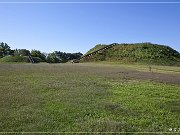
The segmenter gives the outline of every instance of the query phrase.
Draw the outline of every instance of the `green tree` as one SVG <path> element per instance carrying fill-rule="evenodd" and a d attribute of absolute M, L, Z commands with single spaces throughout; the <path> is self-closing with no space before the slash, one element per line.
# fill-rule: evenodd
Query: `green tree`
<path fill-rule="evenodd" d="M 64 63 L 70 61 L 68 60 L 79 59 L 83 54 L 79 52 L 77 53 L 67 53 L 59 51 L 55 51 L 55 52 L 48 54 L 46 61 L 49 63 Z"/>
<path fill-rule="evenodd" d="M 10 50 L 9 55 L 15 56 L 14 55 L 15 50 Z"/>

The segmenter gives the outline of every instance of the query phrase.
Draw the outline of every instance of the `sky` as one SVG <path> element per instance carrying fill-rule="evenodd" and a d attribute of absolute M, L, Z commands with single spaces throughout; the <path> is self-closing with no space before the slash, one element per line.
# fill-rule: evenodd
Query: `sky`
<path fill-rule="evenodd" d="M 1 3 L 4 2 L 56 2 L 62 2 L 62 0 L 0 0 L 0 42 L 5 42 L 13 49 L 26 49 L 30 50 L 34 49 L 49 53 L 54 51 L 71 52 L 71 53 L 78 52 L 84 53 L 86 52 L 97 44 L 126 43 L 134 43 L 149 42 L 163 45 L 167 45 L 180 52 L 180 5 L 180 1 L 174 0 L 173 2 L 179 2 L 179 3 Z M 112 2 L 112 0 L 69 0 L 64 2 Z M 123 2 L 157 2 L 157 0 L 127 0 Z M 171 0 L 159 0 L 159 2 L 172 2 Z M 122 2 L 122 0 L 113 0 L 113 2 Z"/>

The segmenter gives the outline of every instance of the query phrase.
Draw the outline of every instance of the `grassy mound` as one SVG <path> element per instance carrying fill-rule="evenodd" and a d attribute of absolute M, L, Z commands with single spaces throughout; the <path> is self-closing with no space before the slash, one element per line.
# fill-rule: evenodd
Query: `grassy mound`
<path fill-rule="evenodd" d="M 94 48 L 90 49 L 85 55 L 89 54 L 102 48 L 106 46 L 107 45 L 101 44 L 97 44 Z"/>
<path fill-rule="evenodd" d="M 6 56 L 0 59 L 1 62 L 6 62 L 4 63 L 9 62 L 26 62 L 24 63 L 28 62 L 29 62 L 29 61 L 28 57 L 24 56 Z"/>
<path fill-rule="evenodd" d="M 84 62 L 93 62 L 106 61 L 110 62 L 127 63 L 142 63 L 147 64 L 166 65 L 180 65 L 180 53 L 173 49 L 167 46 L 154 44 L 148 43 L 138 43 L 136 44 L 118 44 L 106 50 L 104 50 L 96 54 L 91 56 L 90 58 L 86 58 L 81 61 Z M 91 52 L 93 51 L 91 50 L 98 50 L 101 46 L 102 48 L 105 46 L 98 45 L 91 49 L 87 54 Z"/>
<path fill-rule="evenodd" d="M 0 62 L 6 63 L 7 61 L 7 63 L 10 62 L 21 62 L 26 63 L 30 62 L 28 56 L 6 56 L 2 58 L 1 57 Z M 33 57 L 34 62 L 37 63 L 42 62 L 42 60 L 38 57 Z"/>

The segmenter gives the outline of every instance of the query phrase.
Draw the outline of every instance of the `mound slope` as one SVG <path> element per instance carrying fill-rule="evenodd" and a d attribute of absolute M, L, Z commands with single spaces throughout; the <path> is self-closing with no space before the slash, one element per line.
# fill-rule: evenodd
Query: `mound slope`
<path fill-rule="evenodd" d="M 99 51 L 97 52 L 99 53 L 92 54 L 94 50 L 95 51 L 96 51 L 108 45 L 98 45 L 91 49 L 85 54 L 83 59 L 80 61 L 85 62 L 93 62 L 106 61 L 110 62 L 129 63 L 144 63 L 148 64 L 165 65 L 180 65 L 180 53 L 168 46 L 161 45 L 149 43 L 138 43 L 134 44 L 117 44 L 113 45 L 113 47 Z M 91 54 L 93 55 L 88 55 Z"/>

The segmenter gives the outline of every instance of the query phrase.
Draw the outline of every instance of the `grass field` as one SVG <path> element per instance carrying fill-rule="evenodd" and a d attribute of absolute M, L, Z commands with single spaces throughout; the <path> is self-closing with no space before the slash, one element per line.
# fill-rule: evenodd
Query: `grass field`
<path fill-rule="evenodd" d="M 167 132 L 172 128 L 177 128 L 179 131 L 180 125 L 180 74 L 171 73 L 171 72 L 166 73 L 165 70 L 161 73 L 154 71 L 153 73 L 148 71 L 145 67 L 135 66 L 135 67 L 124 65 L 115 66 L 100 64 L 0 64 L 0 132 Z M 180 71 L 179 67 L 171 68 L 171 70 L 178 72 Z M 141 68 L 144 68 L 143 72 L 140 72 Z M 161 69 L 166 69 L 167 68 L 161 67 Z"/>

